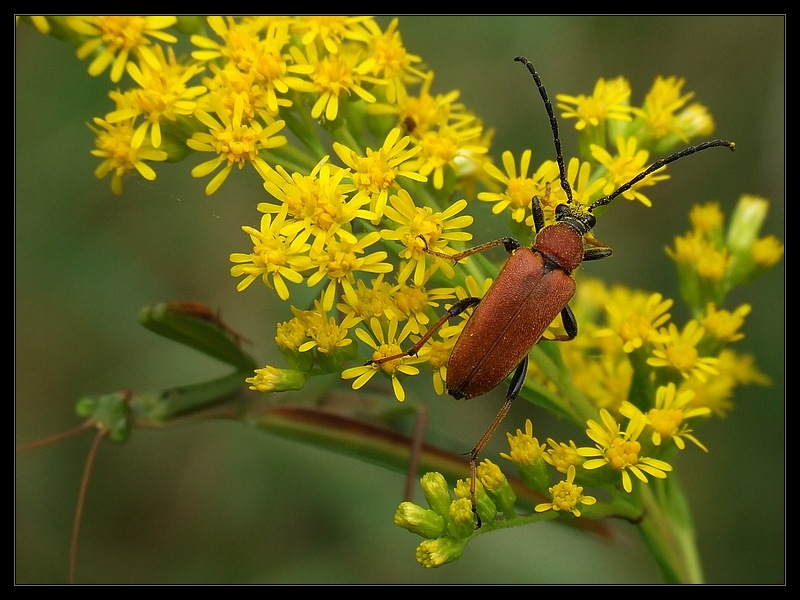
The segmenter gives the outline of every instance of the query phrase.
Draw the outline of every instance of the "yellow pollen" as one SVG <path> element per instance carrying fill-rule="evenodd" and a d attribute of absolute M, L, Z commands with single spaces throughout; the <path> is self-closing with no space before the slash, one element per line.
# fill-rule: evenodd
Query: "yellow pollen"
<path fill-rule="evenodd" d="M 621 439 L 615 439 L 605 452 L 605 456 L 611 467 L 618 470 L 622 470 L 638 462 L 638 455 L 641 449 L 641 444 L 637 441 L 625 441 Z"/>
<path fill-rule="evenodd" d="M 709 281 L 716 282 L 721 281 L 724 277 L 730 262 L 729 258 L 725 254 L 717 252 L 707 253 L 701 256 L 697 263 L 697 271 L 701 278 Z"/>
<path fill-rule="evenodd" d="M 429 362 L 434 370 L 438 369 L 447 364 L 451 350 L 450 348 L 446 348 L 443 343 L 438 341 L 431 344 L 431 350 L 429 356 Z"/>
<path fill-rule="evenodd" d="M 679 372 L 689 372 L 698 360 L 698 352 L 693 346 L 675 346 L 666 349 L 665 353 L 667 361 L 675 367 Z"/>
<path fill-rule="evenodd" d="M 148 41 L 142 35 L 145 23 L 144 17 L 130 16 L 125 17 L 115 16 L 108 17 L 97 17 L 96 24 L 102 31 L 101 38 L 107 46 L 129 49 L 136 47 Z"/>
<path fill-rule="evenodd" d="M 353 271 L 357 265 L 357 258 L 355 254 L 350 252 L 337 251 L 329 264 L 329 268 L 328 273 L 330 277 L 336 278 L 340 278 Z"/>
<path fill-rule="evenodd" d="M 676 409 L 651 409 L 648 413 L 649 422 L 655 431 L 665 438 L 672 437 L 678 430 L 683 418 L 683 411 Z"/>
<path fill-rule="evenodd" d="M 313 76 L 314 82 L 322 89 L 338 96 L 342 91 L 346 91 L 353 86 L 353 80 L 351 70 L 348 66 L 341 63 L 334 57 L 329 57 L 320 63 L 317 70 Z"/>
<path fill-rule="evenodd" d="M 457 145 L 450 138 L 434 135 L 427 137 L 425 145 L 425 150 L 428 155 L 440 159 L 443 163 L 447 163 L 454 158 L 458 149 Z"/>
<path fill-rule="evenodd" d="M 647 337 L 647 335 L 651 328 L 651 324 L 649 320 L 642 316 L 638 315 L 633 315 L 626 320 L 622 325 L 620 329 L 620 334 L 623 340 L 628 341 L 636 339 L 643 339 Z"/>
<path fill-rule="evenodd" d="M 536 188 L 532 180 L 528 179 L 512 178 L 507 185 L 507 194 L 516 208 L 526 208 L 530 206 L 532 197 L 536 194 Z"/>
<path fill-rule="evenodd" d="M 265 54 L 260 57 L 256 66 L 256 71 L 259 77 L 267 81 L 271 81 L 280 77 L 283 76 L 285 64 L 283 60 L 270 53 L 271 54 Z"/>
<path fill-rule="evenodd" d="M 267 265 L 274 265 L 278 266 L 286 264 L 286 256 L 282 251 L 274 249 L 269 249 L 261 252 L 261 257 Z"/>
<path fill-rule="evenodd" d="M 553 505 L 554 510 L 570 511 L 577 505 L 580 500 L 583 488 L 564 481 L 557 483 L 552 489 Z"/>
<path fill-rule="evenodd" d="M 395 344 L 383 344 L 373 352 L 373 360 L 378 360 L 390 356 L 398 355 L 402 353 L 402 349 Z M 396 369 L 402 362 L 402 357 L 396 359 L 384 362 L 378 365 L 384 372 L 390 375 L 394 374 Z"/>
<path fill-rule="evenodd" d="M 250 128 L 246 126 L 242 126 L 235 132 L 225 131 L 217 134 L 217 141 L 216 146 L 219 153 L 225 156 L 230 163 L 238 163 L 241 167 L 249 160 L 253 160 L 256 155 L 256 137 L 254 131 Z"/>

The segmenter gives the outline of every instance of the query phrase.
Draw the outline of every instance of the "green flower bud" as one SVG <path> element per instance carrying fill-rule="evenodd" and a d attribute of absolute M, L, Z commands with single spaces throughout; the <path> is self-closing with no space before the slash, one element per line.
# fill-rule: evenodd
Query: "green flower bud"
<path fill-rule="evenodd" d="M 476 492 L 475 496 L 477 507 L 477 511 L 482 523 L 491 523 L 495 521 L 498 511 L 494 502 L 487 494 L 479 478 L 476 483 Z M 455 494 L 458 498 L 468 498 L 471 502 L 470 479 L 465 480 L 459 480 L 456 487 Z"/>
<path fill-rule="evenodd" d="M 782 254 L 783 246 L 778 243 L 773 249 L 772 254 L 778 259 L 766 261 L 760 259 L 758 255 L 762 254 L 760 250 L 758 236 L 769 208 L 769 202 L 765 199 L 755 196 L 746 194 L 741 196 L 733 213 L 727 236 L 727 245 L 732 257 L 732 263 L 729 269 L 728 278 L 730 285 L 738 285 L 750 282 L 777 261 Z"/>
<path fill-rule="evenodd" d="M 450 505 L 452 501 L 448 485 L 443 475 L 436 472 L 429 472 L 422 476 L 420 482 L 425 496 L 430 508 L 445 519 L 449 519 L 450 511 Z"/>
<path fill-rule="evenodd" d="M 291 369 L 280 369 L 267 365 L 264 368 L 255 370 L 255 376 L 246 379 L 246 382 L 250 384 L 250 389 L 264 393 L 279 392 L 293 390 L 298 390 L 303 388 L 308 378 L 308 374 L 302 371 Z"/>
<path fill-rule="evenodd" d="M 417 547 L 416 554 L 416 559 L 418 563 L 427 568 L 435 568 L 456 560 L 462 555 L 467 540 L 460 540 L 445 536 L 434 540 L 425 540 Z"/>
<path fill-rule="evenodd" d="M 395 514 L 394 519 L 395 524 L 426 539 L 434 539 L 439 537 L 444 533 L 445 527 L 445 520 L 438 514 L 432 510 L 426 509 L 411 502 L 402 502 L 399 506 Z"/>
<path fill-rule="evenodd" d="M 486 492 L 496 505 L 498 510 L 507 515 L 513 515 L 516 498 L 516 494 L 505 476 L 497 465 L 486 459 L 477 468 L 477 475 Z"/>
<path fill-rule="evenodd" d="M 451 502 L 450 509 L 450 522 L 447 528 L 449 533 L 453 538 L 462 539 L 470 537 L 473 533 L 475 529 L 474 516 L 469 498 L 460 498 Z"/>

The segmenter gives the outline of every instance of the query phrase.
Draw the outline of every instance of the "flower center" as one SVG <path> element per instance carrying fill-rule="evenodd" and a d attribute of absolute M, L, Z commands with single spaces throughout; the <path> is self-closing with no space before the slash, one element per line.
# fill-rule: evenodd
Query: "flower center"
<path fill-rule="evenodd" d="M 637 441 L 627 441 L 620 439 L 614 439 L 605 452 L 605 456 L 611 467 L 618 470 L 622 470 L 638 462 L 638 455 L 641 449 L 641 444 Z"/>

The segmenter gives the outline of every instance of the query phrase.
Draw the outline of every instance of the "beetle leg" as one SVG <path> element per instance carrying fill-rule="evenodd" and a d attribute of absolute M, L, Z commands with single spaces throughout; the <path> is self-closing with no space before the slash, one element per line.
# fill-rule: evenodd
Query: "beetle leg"
<path fill-rule="evenodd" d="M 545 226 L 544 214 L 542 206 L 542 200 L 537 196 L 533 196 L 531 203 L 532 214 L 534 225 L 535 233 L 539 233 Z M 550 185 L 548 182 L 545 188 L 544 201 L 547 202 L 550 194 Z"/>
<path fill-rule="evenodd" d="M 490 241 L 454 254 L 447 254 L 437 251 L 429 249 L 427 243 L 424 237 L 420 235 L 425 245 L 424 251 L 429 254 L 436 257 L 457 262 L 472 255 L 500 245 L 504 246 L 507 253 L 511 254 L 520 247 L 520 243 L 512 237 L 505 237 Z"/>
<path fill-rule="evenodd" d="M 411 356 L 416 355 L 419 351 L 436 331 L 446 323 L 449 319 L 458 315 L 470 307 L 478 303 L 481 299 L 477 297 L 467 297 L 453 304 L 437 322 L 407 351 L 399 354 L 368 361 L 366 365 L 375 364 L 379 364 L 407 356 Z"/>
<path fill-rule="evenodd" d="M 571 341 L 577 336 L 578 330 L 578 326 L 576 318 L 568 304 L 560 313 L 561 318 L 566 334 L 557 335 L 552 338 L 545 338 L 549 341 Z"/>
<path fill-rule="evenodd" d="M 532 213 L 534 224 L 535 233 L 539 233 L 544 226 L 544 215 L 540 200 L 536 195 L 532 199 Z"/>
<path fill-rule="evenodd" d="M 510 409 L 513 402 L 520 392 L 524 383 L 526 377 L 528 365 L 528 356 L 526 355 L 516 368 L 512 376 L 506 396 L 505 401 L 492 423 L 469 454 L 470 458 L 470 489 L 472 509 L 477 518 L 476 529 L 481 527 L 481 520 L 477 511 L 476 490 L 476 480 L 477 460 L 478 456 L 500 425 Z"/>
<path fill-rule="evenodd" d="M 603 259 L 612 255 L 612 249 L 607 247 L 599 246 L 601 247 L 589 248 L 584 250 L 583 260 L 587 261 Z"/>

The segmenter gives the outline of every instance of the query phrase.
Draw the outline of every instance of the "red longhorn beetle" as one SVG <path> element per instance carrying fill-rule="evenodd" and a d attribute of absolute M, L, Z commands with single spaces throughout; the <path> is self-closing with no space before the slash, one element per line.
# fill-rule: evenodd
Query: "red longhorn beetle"
<path fill-rule="evenodd" d="M 659 160 L 611 193 L 585 207 L 573 202 L 571 188 L 566 176 L 557 121 L 545 89 L 533 65 L 525 57 L 516 57 L 531 73 L 543 100 L 551 124 L 561 185 L 568 200 L 555 208 L 555 224 L 545 225 L 540 198 L 532 197 L 532 210 L 536 236 L 531 248 L 523 247 L 513 238 L 505 237 L 450 255 L 424 248 L 429 254 L 456 262 L 478 252 L 501 245 L 511 255 L 483 298 L 469 297 L 456 302 L 407 352 L 367 363 L 374 364 L 416 354 L 439 327 L 471 306 L 476 307 L 454 346 L 448 362 L 446 381 L 448 393 L 457 399 L 467 399 L 485 394 L 500 384 L 513 371 L 504 404 L 487 430 L 470 452 L 471 498 L 473 512 L 477 517 L 476 529 L 481 525 L 475 500 L 477 458 L 503 420 L 524 384 L 528 365 L 528 354 L 554 319 L 560 315 L 566 334 L 554 338 L 559 341 L 568 341 L 577 337 L 578 329 L 575 317 L 568 304 L 576 291 L 576 283 L 571 274 L 584 261 L 606 258 L 612 254 L 611 248 L 600 246 L 585 248 L 583 238 L 597 223 L 592 210 L 607 204 L 652 173 L 681 158 L 712 147 L 736 148 L 734 143 L 719 139 L 692 146 Z"/>

